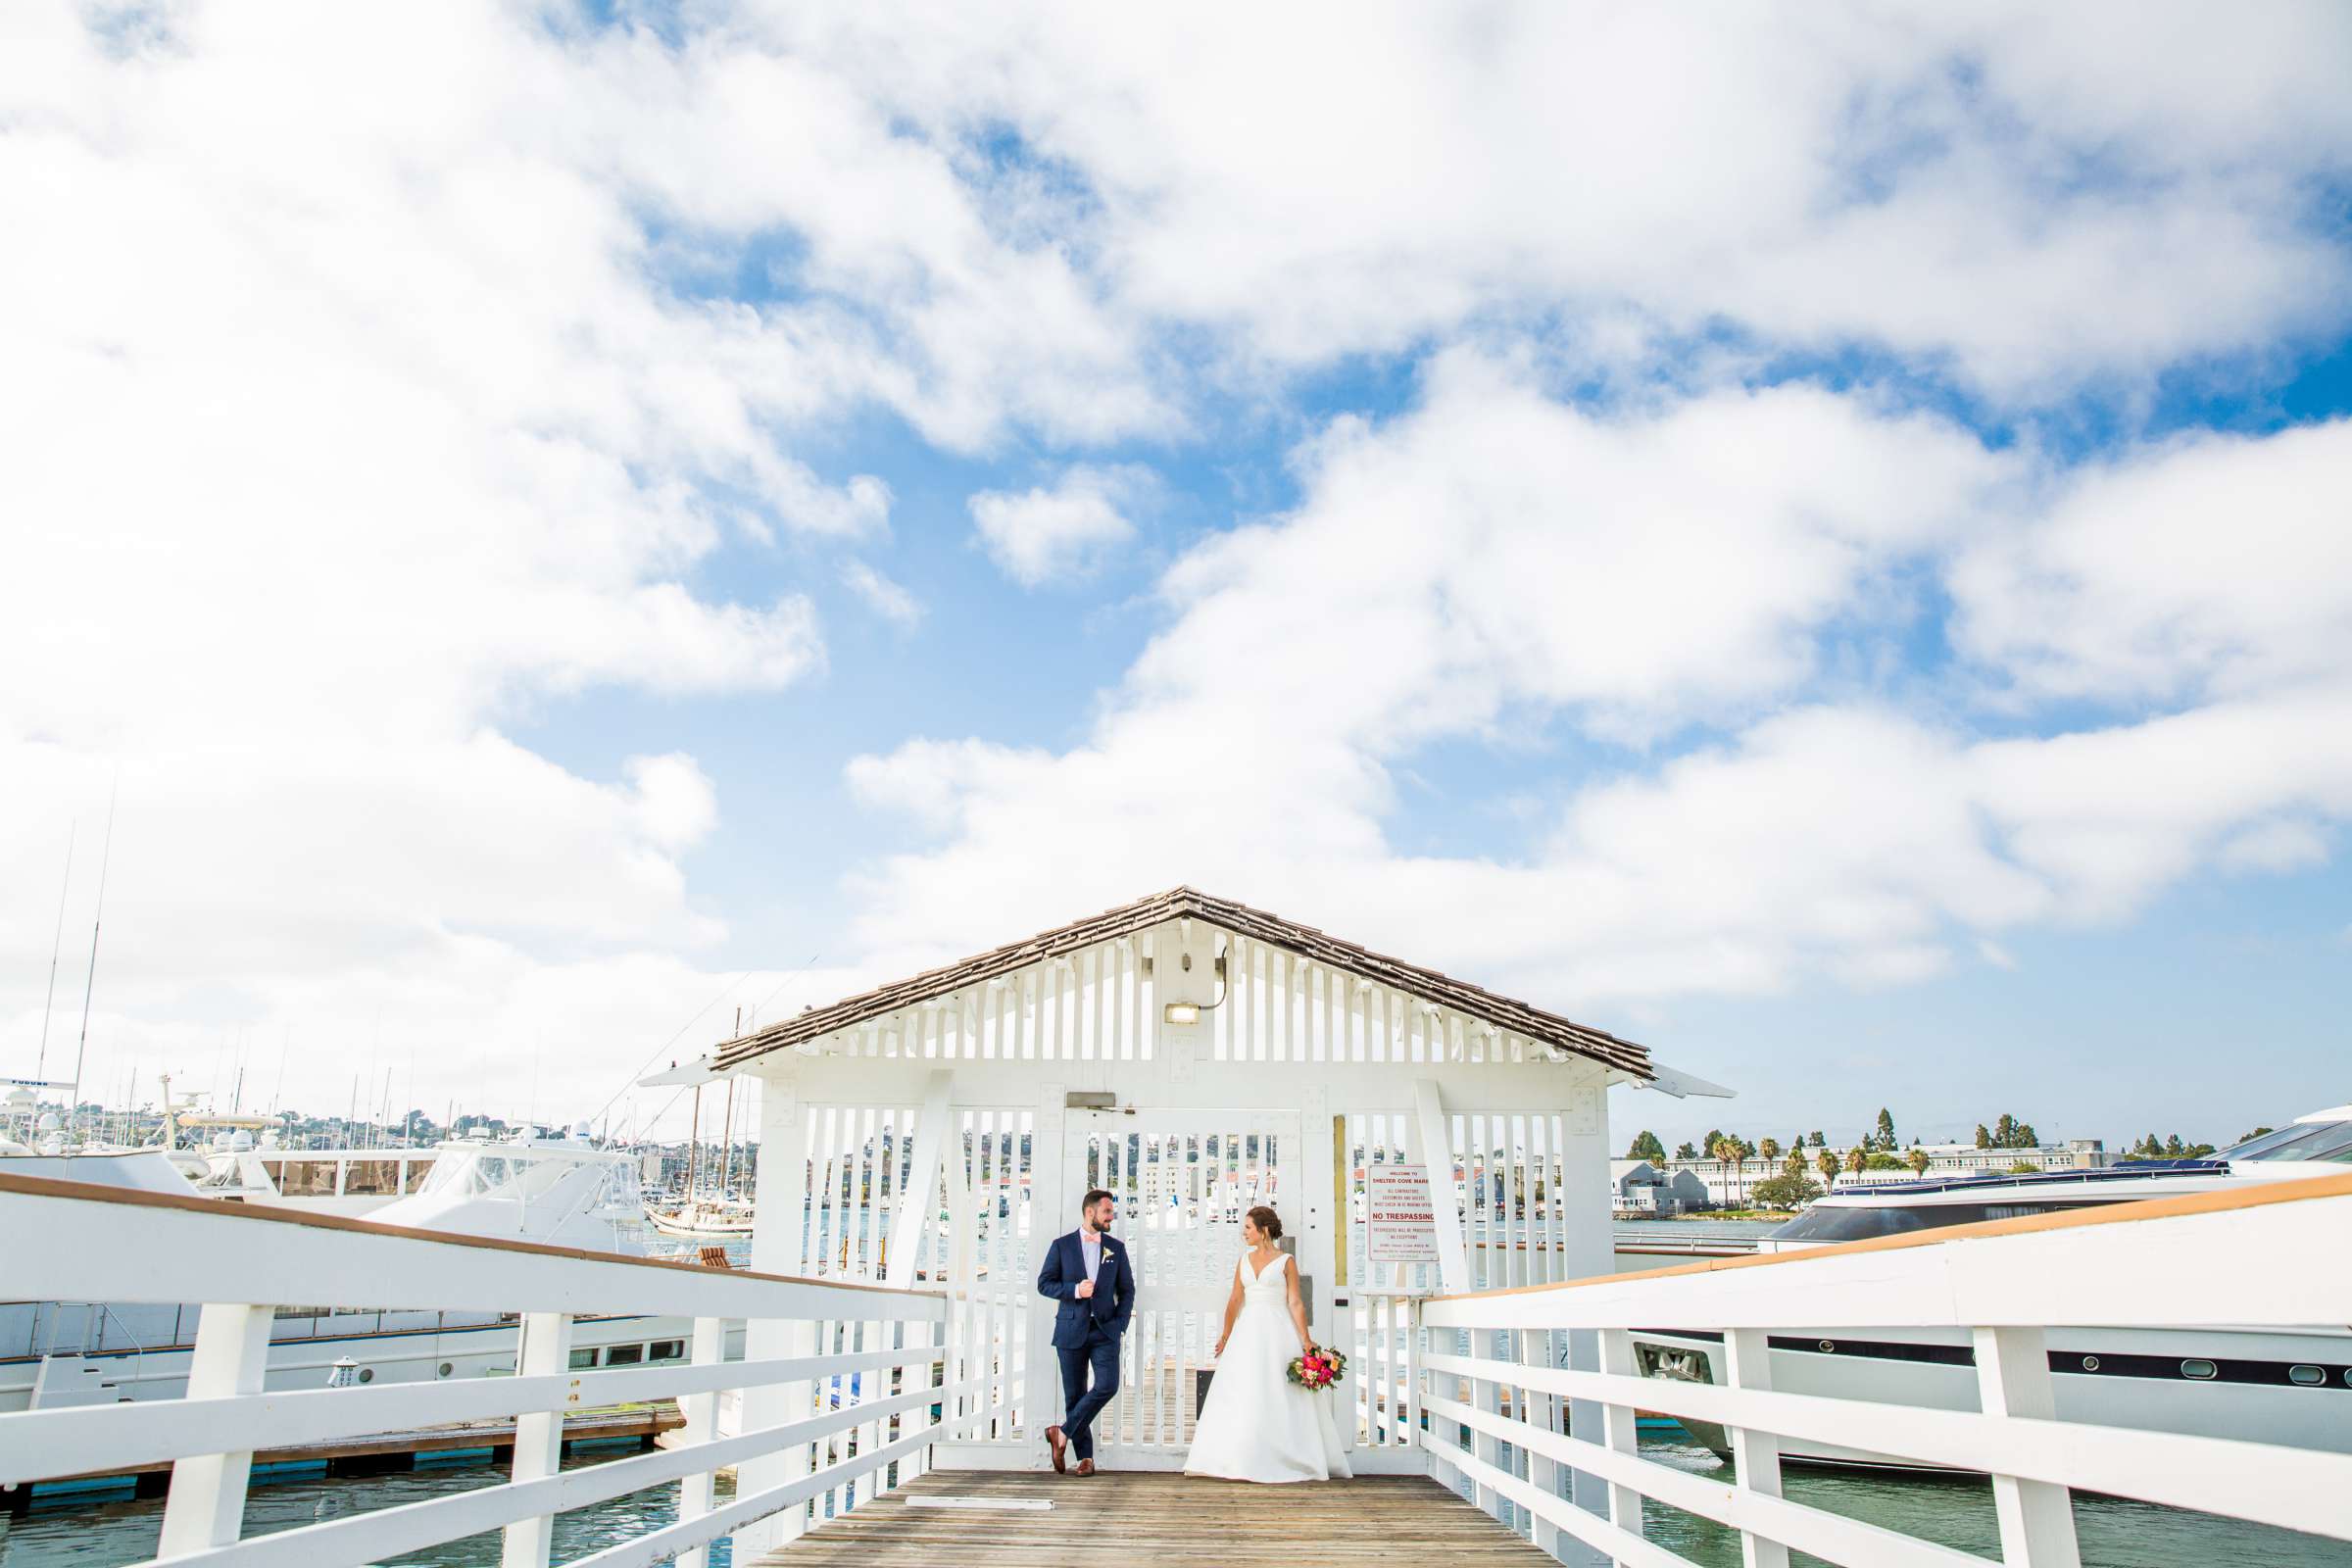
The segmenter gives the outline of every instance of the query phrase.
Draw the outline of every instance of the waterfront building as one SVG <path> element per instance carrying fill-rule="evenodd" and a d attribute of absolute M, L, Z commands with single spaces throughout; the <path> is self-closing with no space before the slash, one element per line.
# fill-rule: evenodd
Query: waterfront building
<path fill-rule="evenodd" d="M 1692 1171 L 1670 1163 L 1662 1167 L 1649 1160 L 1611 1160 L 1610 1175 L 1613 1210 L 1622 1217 L 1646 1218 L 1669 1218 L 1679 1213 L 1718 1206 L 1708 1184 Z"/>
<path fill-rule="evenodd" d="M 2105 1150 L 2100 1139 L 2077 1139 L 2029 1148 L 1978 1148 L 1972 1143 L 1952 1143 L 1917 1146 L 1928 1155 L 1928 1176 L 1958 1176 L 2006 1174 L 2022 1163 L 2049 1172 L 2096 1170 L 2118 1163 L 2121 1157 Z M 1898 1170 L 1867 1170 L 1858 1174 L 1840 1173 L 1839 1184 L 1918 1180 L 1918 1174 L 1907 1166 Z M 1910 1152 L 1904 1149 L 1895 1157 L 1904 1159 Z"/>

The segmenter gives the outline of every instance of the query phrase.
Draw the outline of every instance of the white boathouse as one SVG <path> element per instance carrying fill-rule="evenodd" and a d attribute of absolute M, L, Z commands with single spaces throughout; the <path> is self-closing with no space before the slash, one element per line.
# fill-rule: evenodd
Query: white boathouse
<path fill-rule="evenodd" d="M 655 1082 L 746 1072 L 763 1083 L 757 1271 L 947 1288 L 967 1309 L 973 1343 L 991 1347 L 990 1418 L 940 1462 L 1029 1469 L 1047 1462 L 1040 1435 L 1062 1397 L 1034 1286 L 1040 1245 L 1074 1225 L 1078 1199 L 1093 1186 L 1116 1193 L 1140 1289 L 1119 1396 L 1096 1424 L 1104 1466 L 1179 1469 L 1190 1439 L 1195 1374 L 1208 1362 L 1249 1205 L 1266 1201 L 1282 1212 L 1318 1330 L 1359 1348 L 1356 1468 L 1422 1468 L 1386 1394 L 1404 1383 L 1403 1294 L 1523 1286 L 1612 1271 L 1605 1091 L 1614 1084 L 1686 1086 L 1638 1045 L 1235 902 L 1180 887 L 840 1002 L 722 1044 L 707 1061 Z M 1434 1203 L 1434 1262 L 1381 1265 L 1366 1258 L 1362 1190 L 1367 1169 L 1418 1165 L 1456 1199 Z"/>

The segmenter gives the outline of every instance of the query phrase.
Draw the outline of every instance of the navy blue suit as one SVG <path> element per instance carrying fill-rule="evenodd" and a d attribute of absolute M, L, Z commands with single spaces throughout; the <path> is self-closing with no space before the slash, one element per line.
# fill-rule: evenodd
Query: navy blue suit
<path fill-rule="evenodd" d="M 1078 1231 L 1056 1238 L 1048 1248 L 1038 1280 L 1038 1292 L 1058 1301 L 1052 1341 L 1058 1356 L 1065 1395 L 1065 1416 L 1061 1425 L 1076 1459 L 1091 1459 L 1093 1452 L 1092 1420 L 1117 1392 L 1119 1340 L 1129 1327 L 1137 1286 L 1125 1247 L 1105 1232 L 1101 1238 L 1102 1251 L 1093 1296 L 1080 1299 L 1074 1292 L 1088 1277 Z"/>

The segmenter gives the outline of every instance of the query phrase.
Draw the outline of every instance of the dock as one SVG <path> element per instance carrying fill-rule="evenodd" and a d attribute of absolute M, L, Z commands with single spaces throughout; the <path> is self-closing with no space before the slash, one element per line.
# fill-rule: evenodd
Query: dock
<path fill-rule="evenodd" d="M 508 1420 L 442 1424 L 371 1435 L 367 1438 L 259 1449 L 254 1456 L 251 1479 L 256 1486 L 300 1475 L 358 1476 L 396 1473 L 416 1468 L 418 1463 L 511 1462 L 516 1423 Z M 652 1446 L 659 1436 L 683 1425 L 674 1401 L 637 1407 L 581 1412 L 564 1420 L 563 1452 L 567 1457 L 579 1446 Z M 18 1510 L 54 1494 L 133 1488 L 138 1495 L 164 1495 L 172 1468 L 171 1462 L 155 1462 L 57 1477 L 0 1492 L 0 1510 Z"/>
<path fill-rule="evenodd" d="M 935 1568 L 938 1564 L 1017 1565 L 1063 1561 L 1090 1543 L 1160 1568 L 1353 1568 L 1367 1560 L 1369 1543 L 1388 1561 L 1446 1563 L 1449 1568 L 1536 1568 L 1554 1559 L 1433 1479 L 1399 1476 L 1256 1487 L 1161 1472 L 1103 1472 L 1088 1478 L 1045 1472 L 934 1471 L 812 1531 L 783 1549 L 758 1559 L 762 1568 Z"/>

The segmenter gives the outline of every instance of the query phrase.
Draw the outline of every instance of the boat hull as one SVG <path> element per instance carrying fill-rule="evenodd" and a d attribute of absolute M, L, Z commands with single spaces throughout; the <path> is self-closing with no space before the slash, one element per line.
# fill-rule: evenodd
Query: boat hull
<path fill-rule="evenodd" d="M 513 1374 L 520 1330 L 514 1321 L 455 1318 L 452 1314 L 387 1311 L 318 1318 L 280 1318 L 273 1334 L 264 1387 L 272 1391 L 325 1388 L 340 1359 L 351 1359 L 357 1379 L 366 1384 L 443 1381 Z M 103 1345 L 93 1348 L 83 1338 L 72 1349 L 0 1356 L 0 1414 L 39 1407 L 182 1397 L 185 1391 L 193 1344 L 171 1337 L 171 1326 L 194 1327 L 196 1308 L 117 1307 L 105 1314 Z M 615 1350 L 632 1357 L 615 1365 L 683 1358 L 693 1327 L 685 1318 L 616 1316 L 574 1319 L 573 1354 L 603 1364 Z M 0 1308 L 0 1323 L 16 1329 L 6 1342 L 23 1346 L 26 1335 L 13 1320 L 31 1309 L 23 1304 Z M 32 1324 L 40 1346 L 56 1346 L 50 1321 Z M 126 1343 L 143 1328 L 166 1330 L 140 1346 Z M 732 1327 L 730 1354 L 739 1349 L 741 1326 Z"/>

